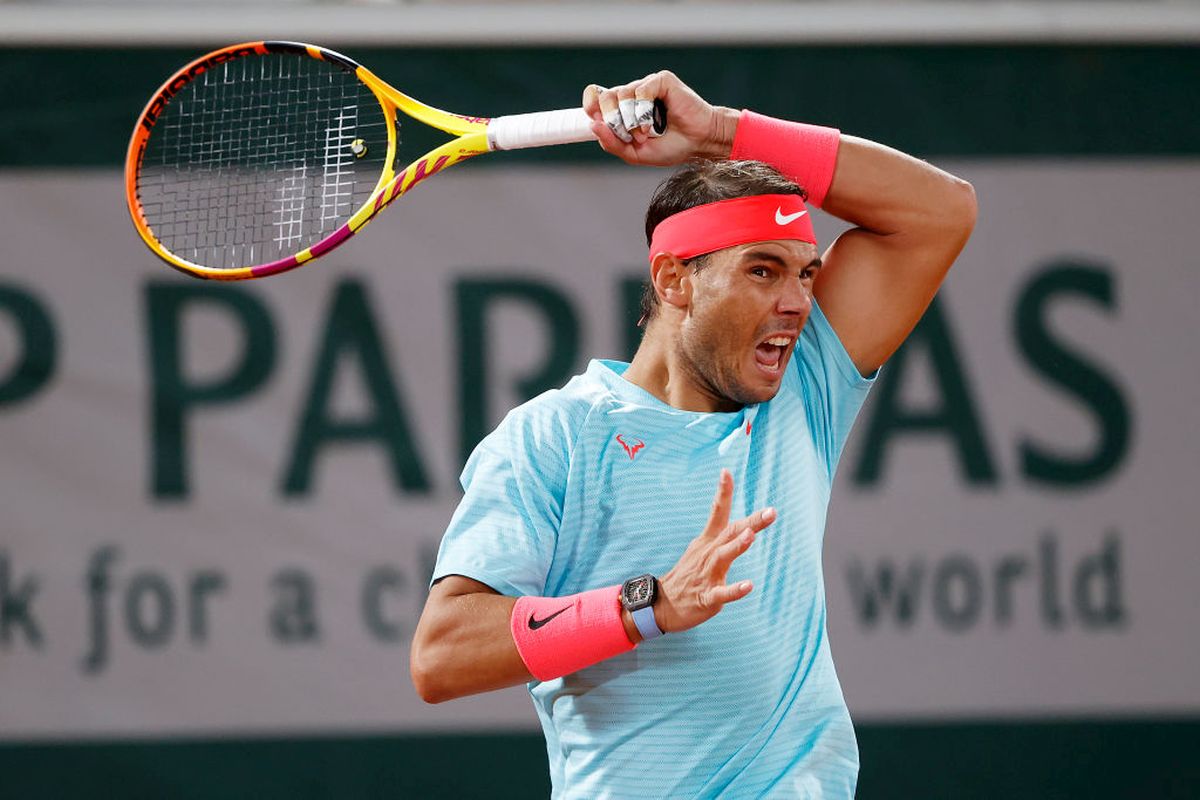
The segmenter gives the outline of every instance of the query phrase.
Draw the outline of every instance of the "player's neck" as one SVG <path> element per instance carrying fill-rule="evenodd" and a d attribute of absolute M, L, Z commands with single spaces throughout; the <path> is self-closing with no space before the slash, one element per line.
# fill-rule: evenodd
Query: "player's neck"
<path fill-rule="evenodd" d="M 695 378 L 675 344 L 674 338 L 664 325 L 652 321 L 629 367 L 623 375 L 624 379 L 650 393 L 663 402 L 680 410 L 700 412 L 725 412 L 737 410 L 738 406 L 731 406 L 727 399 L 713 395 Z"/>

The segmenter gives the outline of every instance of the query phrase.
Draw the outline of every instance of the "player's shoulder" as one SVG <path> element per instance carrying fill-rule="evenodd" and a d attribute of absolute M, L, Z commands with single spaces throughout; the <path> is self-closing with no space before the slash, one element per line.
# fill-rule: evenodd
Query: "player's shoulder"
<path fill-rule="evenodd" d="M 801 331 L 793 362 L 795 368 L 790 376 L 792 384 L 815 381 L 820 384 L 831 382 L 838 385 L 844 384 L 856 390 L 864 390 L 872 384 L 872 378 L 861 376 L 838 334 L 814 298 L 809 317 Z"/>
<path fill-rule="evenodd" d="M 573 377 L 562 387 L 545 391 L 508 412 L 497 430 L 507 436 L 532 437 L 543 445 L 560 444 L 569 446 L 584 428 L 587 419 L 597 407 L 611 402 L 611 391 L 603 382 L 596 379 L 593 368 Z"/>

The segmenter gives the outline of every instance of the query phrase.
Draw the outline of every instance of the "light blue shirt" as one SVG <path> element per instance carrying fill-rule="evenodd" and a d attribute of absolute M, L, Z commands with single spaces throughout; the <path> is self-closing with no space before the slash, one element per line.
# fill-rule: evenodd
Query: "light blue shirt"
<path fill-rule="evenodd" d="M 872 382 L 861 376 L 815 303 L 776 398 L 732 413 L 696 413 L 673 408 L 621 377 L 627 364 L 594 360 L 582 376 L 515 409 L 474 451 L 461 477 L 465 493 L 441 545 L 433 580 L 455 573 L 473 578 L 506 595 L 562 596 L 617 583 L 647 572 L 660 576 L 669 570 L 707 521 L 721 468 L 729 468 L 735 480 L 732 520 L 771 505 L 779 517 L 732 566 L 727 581 L 753 580 L 755 591 L 694 629 L 665 636 L 561 679 L 528 684 L 546 736 L 554 798 L 780 797 L 851 798 L 859 771 L 856 740 L 830 655 L 821 550 L 831 483 L 844 442 Z"/>

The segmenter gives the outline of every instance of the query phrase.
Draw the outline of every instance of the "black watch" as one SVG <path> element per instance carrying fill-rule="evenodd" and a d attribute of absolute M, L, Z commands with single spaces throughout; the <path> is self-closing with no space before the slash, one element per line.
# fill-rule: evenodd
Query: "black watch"
<path fill-rule="evenodd" d="M 654 614 L 653 607 L 658 595 L 658 580 L 652 575 L 646 574 L 624 581 L 621 591 L 621 601 L 624 608 L 630 612 L 633 620 L 644 640 L 648 640 L 662 636 L 664 632 L 658 626 Z"/>

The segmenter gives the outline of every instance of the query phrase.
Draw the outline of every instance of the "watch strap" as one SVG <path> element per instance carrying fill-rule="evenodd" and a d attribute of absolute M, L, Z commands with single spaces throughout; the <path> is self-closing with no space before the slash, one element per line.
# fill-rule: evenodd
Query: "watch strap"
<path fill-rule="evenodd" d="M 664 633 L 658 626 L 654 614 L 653 606 L 647 606 L 647 607 L 635 610 L 631 612 L 632 618 L 644 641 L 647 641 L 664 635 Z"/>

